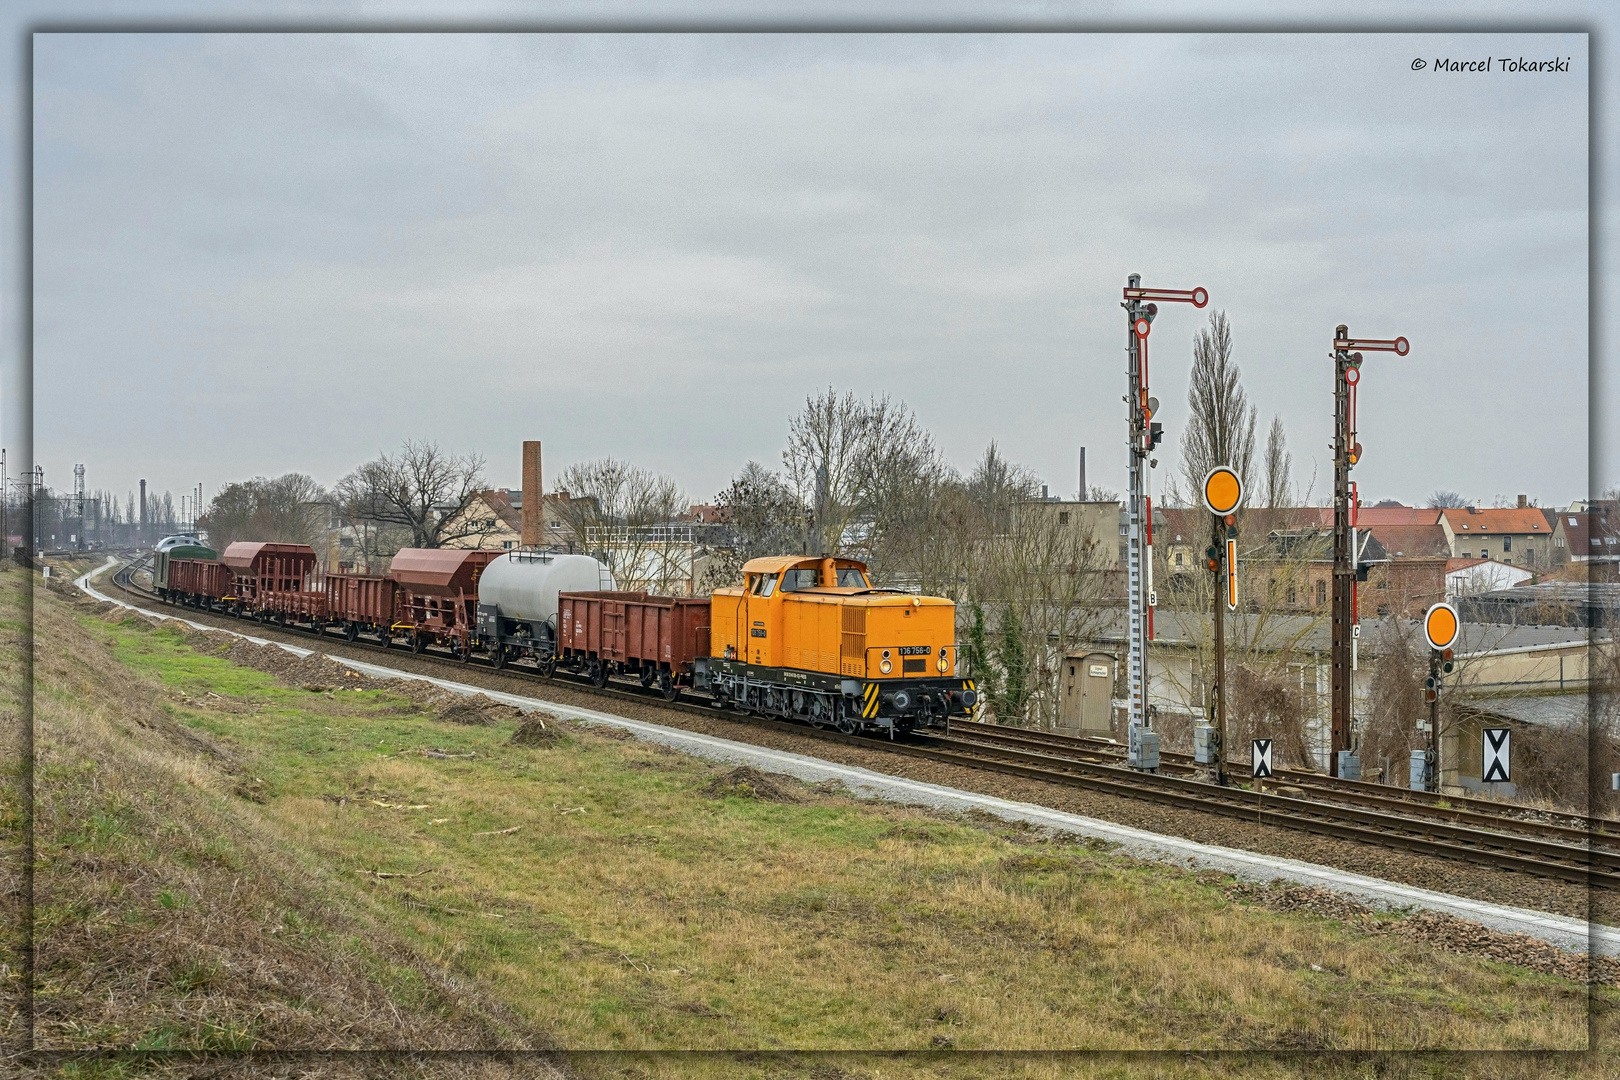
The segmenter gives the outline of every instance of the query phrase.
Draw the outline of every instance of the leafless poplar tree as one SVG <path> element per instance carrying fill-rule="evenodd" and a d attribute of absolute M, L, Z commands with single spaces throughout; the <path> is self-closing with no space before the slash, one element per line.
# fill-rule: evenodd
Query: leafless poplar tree
<path fill-rule="evenodd" d="M 1241 383 L 1241 371 L 1234 359 L 1230 324 L 1223 310 L 1209 316 L 1209 325 L 1195 336 L 1188 400 L 1189 408 L 1187 425 L 1181 437 L 1182 477 L 1191 495 L 1189 501 L 1196 505 L 1205 475 L 1215 465 L 1225 465 L 1235 470 L 1242 482 L 1245 506 L 1252 495 L 1256 413 Z"/>
<path fill-rule="evenodd" d="M 446 454 L 435 442 L 407 440 L 396 455 L 385 455 L 362 465 L 339 482 L 336 491 L 339 506 L 351 523 L 409 534 L 409 547 L 438 548 L 452 541 L 485 534 L 490 528 L 484 520 L 460 513 L 471 497 L 488 485 L 483 475 L 484 459 L 477 455 Z"/>
<path fill-rule="evenodd" d="M 1280 415 L 1275 415 L 1269 430 L 1264 453 L 1263 467 L 1265 484 L 1263 493 L 1266 508 L 1280 508 L 1294 505 L 1291 473 L 1292 455 L 1287 448 L 1286 436 Z"/>

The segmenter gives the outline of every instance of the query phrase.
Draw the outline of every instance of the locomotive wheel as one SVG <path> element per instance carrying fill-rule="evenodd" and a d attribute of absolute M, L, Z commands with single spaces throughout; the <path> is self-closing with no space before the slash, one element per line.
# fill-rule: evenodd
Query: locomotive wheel
<path fill-rule="evenodd" d="M 359 633 L 359 628 L 357 623 L 350 621 L 345 625 L 344 635 L 345 639 L 351 643 L 357 640 Z"/>
<path fill-rule="evenodd" d="M 666 671 L 660 673 L 658 680 L 660 691 L 666 701 L 673 703 L 680 697 L 681 689 L 674 681 L 670 672 Z"/>
<path fill-rule="evenodd" d="M 607 685 L 609 672 L 606 663 L 602 661 L 596 661 L 589 667 L 589 678 L 592 685 L 601 690 Z"/>

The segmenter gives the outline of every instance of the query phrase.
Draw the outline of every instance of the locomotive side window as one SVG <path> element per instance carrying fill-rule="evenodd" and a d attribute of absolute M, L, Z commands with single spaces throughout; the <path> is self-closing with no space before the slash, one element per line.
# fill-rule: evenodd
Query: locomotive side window
<path fill-rule="evenodd" d="M 860 569 L 853 567 L 839 568 L 837 575 L 837 583 L 839 587 L 862 588 L 869 587 Z"/>
<path fill-rule="evenodd" d="M 749 575 L 746 584 L 746 591 L 752 595 L 759 595 L 761 590 L 761 586 L 764 579 L 762 575 Z"/>
<path fill-rule="evenodd" d="M 768 598 L 773 595 L 778 580 L 774 576 L 762 577 L 763 585 L 758 591 L 758 595 Z"/>

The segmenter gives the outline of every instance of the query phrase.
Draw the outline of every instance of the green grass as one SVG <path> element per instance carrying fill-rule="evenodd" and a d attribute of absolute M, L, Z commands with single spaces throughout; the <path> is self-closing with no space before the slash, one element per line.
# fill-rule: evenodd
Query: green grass
<path fill-rule="evenodd" d="M 1047 842 L 1009 826 L 952 819 L 803 789 L 792 804 L 706 794 L 714 767 L 642 744 L 577 730 L 547 748 L 511 746 L 512 725 L 465 727 L 435 722 L 402 696 L 381 690 L 308 692 L 187 647 L 176 630 L 84 620 L 122 666 L 159 686 L 173 718 L 236 747 L 270 796 L 255 812 L 281 844 L 370 904 L 426 958 L 472 980 L 570 1048 L 914 1048 L 1582 1047 L 1586 1040 L 1585 989 L 1559 979 L 1359 933 L 1333 921 L 1233 905 L 1214 882 L 1078 844 Z M 117 817 L 81 827 L 80 845 L 121 843 Z M 409 970 L 388 975 L 396 996 L 411 996 Z M 423 746 L 477 756 L 453 761 L 420 756 Z"/>

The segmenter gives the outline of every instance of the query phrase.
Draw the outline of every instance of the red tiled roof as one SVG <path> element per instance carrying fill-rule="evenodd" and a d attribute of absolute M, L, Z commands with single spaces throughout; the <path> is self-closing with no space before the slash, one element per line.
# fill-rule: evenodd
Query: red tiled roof
<path fill-rule="evenodd" d="M 1424 524 L 1403 524 L 1367 526 L 1363 516 L 1361 523 L 1386 550 L 1393 558 L 1450 558 L 1451 552 L 1443 527 L 1437 523 Z"/>
<path fill-rule="evenodd" d="M 1545 517 L 1538 507 L 1520 508 L 1483 508 L 1475 512 L 1465 509 L 1447 509 L 1443 512 L 1454 534 L 1535 534 L 1546 535 L 1550 533 Z"/>
<path fill-rule="evenodd" d="M 1561 518 L 1570 557 L 1603 556 L 1620 556 L 1620 516 L 1613 514 L 1594 514 L 1587 512 L 1562 512 Z"/>

